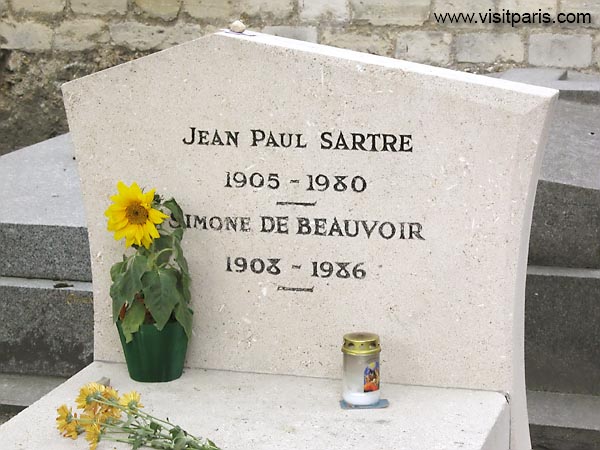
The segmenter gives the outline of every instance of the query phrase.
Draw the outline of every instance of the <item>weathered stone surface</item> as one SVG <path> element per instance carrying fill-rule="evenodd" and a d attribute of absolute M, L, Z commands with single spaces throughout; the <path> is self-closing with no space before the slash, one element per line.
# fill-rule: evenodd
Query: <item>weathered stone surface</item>
<path fill-rule="evenodd" d="M 503 9 L 512 12 L 516 12 L 520 14 L 527 13 L 533 14 L 534 13 L 539 13 L 540 8 L 544 12 L 548 12 L 554 16 L 557 11 L 557 0 L 536 0 L 535 4 L 528 0 L 498 0 L 498 12 L 504 13 Z"/>
<path fill-rule="evenodd" d="M 466 33 L 458 35 L 455 39 L 456 45 L 456 56 L 457 62 L 484 63 L 490 63 L 499 60 L 504 60 L 520 62 L 524 59 L 524 44 L 520 35 L 515 33 L 506 33 L 498 35 L 494 35 L 491 33 Z"/>
<path fill-rule="evenodd" d="M 55 30 L 54 43 L 54 49 L 58 50 L 75 51 L 80 51 L 96 47 L 98 44 L 108 42 L 109 38 L 108 29 L 104 21 L 97 19 L 76 19 L 76 20 L 64 22 Z"/>
<path fill-rule="evenodd" d="M 29 13 L 56 14 L 63 11 L 66 3 L 65 0 L 45 0 L 41 1 L 37 0 L 12 0 L 12 6 L 14 10 L 18 12 Z"/>
<path fill-rule="evenodd" d="M 592 62 L 594 66 L 596 69 L 600 69 L 600 33 L 594 37 L 593 46 L 594 44 L 593 58 Z"/>
<path fill-rule="evenodd" d="M 332 28 L 323 30 L 321 37 L 320 43 L 337 47 L 344 48 L 367 53 L 384 56 L 392 56 L 393 44 L 385 38 L 376 34 L 365 35 L 341 29 Z"/>
<path fill-rule="evenodd" d="M 317 31 L 317 27 L 307 26 L 268 26 L 261 30 L 265 33 L 277 36 L 300 40 L 308 42 L 312 42 L 316 43 L 318 38 Z"/>
<path fill-rule="evenodd" d="M 56 430 L 56 407 L 74 397 L 82 385 L 109 375 L 111 384 L 121 392 L 136 391 L 140 393 L 145 410 L 159 417 L 166 417 L 183 428 L 214 440 L 219 447 L 232 450 L 258 449 L 263 450 L 305 450 L 317 448 L 342 450 L 369 449 L 376 443 L 379 450 L 428 450 L 448 447 L 448 443 L 459 442 L 454 448 L 473 450 L 504 450 L 508 448 L 508 429 L 509 413 L 506 400 L 501 393 L 385 384 L 385 396 L 390 402 L 390 409 L 340 410 L 340 381 L 310 377 L 295 377 L 208 370 L 186 370 L 181 378 L 169 383 L 137 383 L 130 379 L 124 364 L 95 362 L 88 367 L 0 429 L 0 439 L 8 449 L 23 447 L 32 449 L 65 450 L 65 443 L 74 448 L 88 447 L 85 441 L 67 442 Z M 131 450 L 131 445 L 111 442 L 110 449 Z"/>
<path fill-rule="evenodd" d="M 91 275 L 87 233 L 86 227 L 73 227 L 42 225 L 12 224 L 0 223 L 0 243 L 3 249 L 3 254 L 9 256 L 0 260 L 0 276 L 40 278 L 54 280 L 61 280 L 65 279 L 91 281 Z"/>
<path fill-rule="evenodd" d="M 71 9 L 77 14 L 100 15 L 111 14 L 125 14 L 127 11 L 127 0 L 70 0 Z"/>
<path fill-rule="evenodd" d="M 528 269 L 525 336 L 526 376 L 528 389 L 534 390 L 595 395 L 600 395 L 600 348 L 596 337 L 600 335 L 600 303 L 597 298 L 600 287 L 600 270 L 564 269 L 532 266 Z"/>
<path fill-rule="evenodd" d="M 0 330 L 0 372 L 62 376 L 70 376 L 79 371 L 93 360 L 93 305 L 90 283 L 71 282 L 72 287 L 54 288 L 54 282 L 50 281 L 13 278 L 0 278 L 0 321 L 3 325 Z"/>
<path fill-rule="evenodd" d="M 4 405 L 0 405 L 0 425 L 5 423 L 13 417 L 25 409 L 25 408 L 20 406 Z"/>
<path fill-rule="evenodd" d="M 130 21 L 117 23 L 109 25 L 111 38 L 115 44 L 134 50 L 149 50 L 159 48 L 165 39 L 165 28 L 158 26 L 147 25 L 137 22 Z"/>
<path fill-rule="evenodd" d="M 580 103 L 584 103 L 590 105 L 596 105 L 600 104 L 600 76 L 593 74 L 581 73 L 565 69 L 543 68 L 516 68 L 497 75 L 499 77 L 504 79 L 547 87 L 560 90 L 560 99 Z M 582 115 L 575 112 L 577 116 Z"/>
<path fill-rule="evenodd" d="M 531 34 L 529 46 L 529 63 L 536 66 L 575 67 L 586 67 L 591 64 L 592 56 L 592 38 L 588 35 L 560 35 L 548 33 L 540 33 L 538 34 Z"/>
<path fill-rule="evenodd" d="M 533 391 L 529 390 L 527 393 L 528 399 L 528 406 L 530 413 L 530 423 L 537 425 L 558 427 L 565 428 L 575 428 L 587 430 L 594 430 L 600 432 L 600 396 L 549 392 Z"/>
<path fill-rule="evenodd" d="M 0 258 L 0 276 L 91 281 L 90 259 L 81 192 L 71 142 L 67 135 L 0 157 L 0 189 L 3 193 L 3 214 L 0 218 L 0 247 L 6 257 Z"/>
<path fill-rule="evenodd" d="M 537 191 L 532 224 L 529 251 L 529 263 L 539 265 L 584 268 L 600 268 L 600 213 L 597 208 L 600 201 L 600 191 L 540 180 Z"/>
<path fill-rule="evenodd" d="M 164 49 L 199 38 L 208 32 L 216 31 L 209 28 L 203 28 L 197 24 L 187 23 L 178 23 L 173 26 L 165 29 L 165 33 L 164 38 L 159 45 L 159 49 Z"/>
<path fill-rule="evenodd" d="M 181 0 L 134 0 L 136 6 L 137 6 L 151 17 L 156 17 L 165 20 L 172 20 L 176 18 L 181 6 Z"/>
<path fill-rule="evenodd" d="M 591 26 L 596 28 L 600 28 L 600 5 L 598 2 L 591 0 L 559 0 L 560 11 L 564 13 L 584 14 L 591 13 L 591 24 L 587 24 L 584 26 Z M 583 22 L 578 24 L 574 24 L 571 26 L 579 27 L 583 26 Z"/>
<path fill-rule="evenodd" d="M 496 11 L 494 0 L 436 0 L 431 2 L 433 9 L 431 19 L 437 26 L 442 23 L 446 24 L 453 30 L 459 28 L 473 30 L 486 28 L 491 25 L 482 21 L 480 15 L 485 15 L 489 10 Z M 474 15 L 473 21 L 465 20 L 460 20 L 453 22 L 446 16 L 446 22 L 435 22 L 433 12 L 439 16 L 443 16 L 447 14 L 454 15 L 458 18 L 458 14 L 463 14 L 463 17 L 467 15 Z"/>
<path fill-rule="evenodd" d="M 419 31 L 402 32 L 397 36 L 395 57 L 411 61 L 441 65 L 447 65 L 450 61 L 452 34 L 441 32 Z"/>
<path fill-rule="evenodd" d="M 4 210 L 1 219 L 2 223 L 53 226 L 85 227 L 85 218 L 80 185 L 73 153 L 73 149 L 69 135 L 64 135 L 0 157 L 0 184 L 2 191 L 7 194 L 3 199 Z"/>
<path fill-rule="evenodd" d="M 422 25 L 429 17 L 431 4 L 431 0 L 408 0 L 400 2 L 396 0 L 379 0 L 373 1 L 353 0 L 349 0 L 351 11 L 352 20 L 366 21 L 374 25 L 386 25 L 391 24 L 409 26 Z"/>
<path fill-rule="evenodd" d="M 54 389 L 66 381 L 65 377 L 52 377 L 36 375 L 10 374 L 0 373 L 0 405 L 29 406 Z"/>
<path fill-rule="evenodd" d="M 583 430 L 576 428 L 561 428 L 548 426 L 532 425 L 530 426 L 533 450 L 546 450 L 550 449 L 569 450 L 594 450 L 600 447 L 600 432 L 593 430 Z"/>
<path fill-rule="evenodd" d="M 0 77 L 3 81 L 0 86 L 0 155 L 31 145 L 35 144 L 68 132 L 67 122 L 59 86 L 66 81 L 142 56 L 145 52 L 133 51 L 117 46 L 103 46 L 78 52 L 55 51 L 50 59 L 45 53 L 18 51 L 1 51 Z"/>
<path fill-rule="evenodd" d="M 221 27 L 224 28 L 234 19 L 239 18 L 234 16 L 240 14 L 240 11 L 235 8 L 232 2 L 219 0 L 183 0 L 183 10 L 192 17 L 198 19 L 206 19 L 204 20 L 215 19 L 222 20 Z"/>
<path fill-rule="evenodd" d="M 547 154 L 543 162 L 541 175 L 544 180 L 592 189 L 600 190 L 600 179 L 598 175 L 600 171 L 600 160 L 598 156 L 598 150 L 600 143 L 600 105 L 584 104 L 568 101 L 558 101 L 555 116 L 550 129 L 547 147 Z"/>
<path fill-rule="evenodd" d="M 600 163 L 597 152 L 600 141 L 600 131 L 599 127 L 600 107 L 566 101 L 559 101 L 550 129 L 546 153 L 541 167 L 541 179 L 538 186 L 531 230 L 529 260 L 531 264 L 565 267 L 600 268 L 600 213 L 597 206 L 600 202 L 600 180 L 597 175 L 600 170 Z"/>
<path fill-rule="evenodd" d="M 551 392 L 528 391 L 527 395 L 531 434 L 533 450 L 546 450 L 550 449 L 571 450 L 589 450 L 598 448 L 600 444 L 600 396 L 555 393 Z"/>
<path fill-rule="evenodd" d="M 326 1 L 318 0 L 299 0 L 299 14 L 301 19 L 310 21 L 322 18 L 330 18 L 335 21 L 348 21 L 350 18 L 350 13 L 346 0 L 330 0 Z"/>
<path fill-rule="evenodd" d="M 42 51 L 49 50 L 52 45 L 52 40 L 53 34 L 52 29 L 45 25 L 39 24 L 32 21 L 20 22 L 7 22 L 0 22 L 0 48 L 5 49 L 13 49 L 29 51 Z"/>
<path fill-rule="evenodd" d="M 252 16 L 260 16 L 264 19 L 269 17 L 276 18 L 284 18 L 292 16 L 294 10 L 295 0 L 240 0 L 236 10 L 238 15 L 245 14 Z"/>

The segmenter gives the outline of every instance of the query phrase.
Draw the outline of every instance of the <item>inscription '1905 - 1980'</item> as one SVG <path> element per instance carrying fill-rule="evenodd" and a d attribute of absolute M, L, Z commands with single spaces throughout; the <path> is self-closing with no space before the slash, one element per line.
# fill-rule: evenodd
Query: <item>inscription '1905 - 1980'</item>
<path fill-rule="evenodd" d="M 413 152 L 412 134 L 397 134 L 377 132 L 373 133 L 349 132 L 339 131 L 322 131 L 319 136 L 319 145 L 321 150 L 356 150 L 372 152 Z M 250 129 L 245 137 L 245 143 L 252 147 L 302 149 L 307 148 L 308 143 L 302 133 L 276 132 L 270 130 Z M 182 139 L 183 143 L 187 145 L 216 146 L 229 146 L 237 148 L 240 144 L 240 131 L 221 130 L 205 130 L 191 126 Z"/>

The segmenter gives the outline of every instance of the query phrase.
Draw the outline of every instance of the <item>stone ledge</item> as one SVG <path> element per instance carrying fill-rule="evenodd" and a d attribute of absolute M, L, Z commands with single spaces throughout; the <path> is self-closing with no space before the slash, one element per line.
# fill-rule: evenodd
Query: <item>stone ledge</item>
<path fill-rule="evenodd" d="M 595 449 L 600 448 L 600 396 L 579 395 L 545 392 L 528 391 L 528 408 L 530 416 L 530 427 L 534 449 L 551 449 L 572 450 Z"/>
<path fill-rule="evenodd" d="M 63 135 L 0 157 L 0 189 L 3 194 L 3 214 L 0 220 L 0 246 L 7 257 L 0 259 L 0 276 L 91 281 L 90 258 L 82 196 L 70 136 Z"/>
<path fill-rule="evenodd" d="M 531 230 L 529 248 L 529 265 L 599 269 L 600 265 L 600 212 L 597 207 L 600 202 L 600 190 L 568 185 L 544 180 L 540 180 L 538 183 Z"/>
<path fill-rule="evenodd" d="M 28 375 L 0 373 L 0 405 L 20 406 L 25 407 L 30 405 L 66 381 L 66 379 L 61 377 L 34 376 Z"/>
<path fill-rule="evenodd" d="M 149 384 L 130 381 L 124 364 L 95 362 L 65 383 L 0 427 L 0 440 L 6 448 L 42 448 L 46 450 L 85 449 L 89 447 L 84 439 L 66 442 L 55 429 L 56 408 L 66 402 L 73 402 L 81 385 L 108 376 L 113 386 L 122 393 L 135 388 L 141 393 L 146 410 L 160 416 L 166 416 L 189 431 L 210 438 L 223 448 L 229 450 L 255 448 L 262 450 L 307 449 L 327 449 L 430 450 L 436 448 L 470 450 L 507 450 L 509 443 L 509 409 L 503 394 L 492 392 L 385 384 L 382 388 L 383 397 L 390 400 L 388 409 L 343 411 L 339 408 L 340 380 L 206 370 L 186 370 L 182 378 L 170 383 Z M 98 450 L 114 449 L 121 450 L 129 446 L 99 444 Z"/>
<path fill-rule="evenodd" d="M 37 278 L 52 280 L 68 280 L 91 281 L 91 273 L 89 247 L 87 232 L 87 227 L 81 227 L 2 223 L 0 218 L 0 246 L 3 250 L 3 254 L 9 256 L 0 259 L 0 276 L 9 277 Z"/>
<path fill-rule="evenodd" d="M 600 432 L 600 396 L 568 394 L 548 392 L 528 391 L 528 406 L 530 417 L 530 424 L 534 425 L 584 429 L 596 431 Z"/>
<path fill-rule="evenodd" d="M 600 304 L 597 299 L 600 288 L 600 270 L 574 269 L 528 266 L 525 313 L 525 350 L 527 387 L 531 390 L 560 392 L 577 394 L 600 395 L 600 349 L 597 344 L 600 333 Z"/>

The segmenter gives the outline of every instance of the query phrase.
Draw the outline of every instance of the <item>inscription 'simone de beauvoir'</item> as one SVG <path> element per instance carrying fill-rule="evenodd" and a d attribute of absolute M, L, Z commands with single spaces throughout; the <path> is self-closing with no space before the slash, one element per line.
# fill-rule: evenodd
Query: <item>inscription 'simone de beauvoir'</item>
<path fill-rule="evenodd" d="M 394 240 L 424 240 L 422 224 L 415 221 L 354 218 L 291 216 L 287 215 L 275 216 L 261 215 L 257 217 L 185 214 L 185 227 L 202 231 L 241 233 L 255 232 L 268 234 Z M 334 174 L 314 173 L 290 179 L 278 173 L 265 173 L 258 171 L 226 171 L 223 175 L 223 188 L 276 191 L 288 184 L 297 186 L 308 193 L 325 192 L 346 193 L 352 195 L 360 195 L 368 191 L 369 181 L 359 174 Z M 186 145 L 261 148 L 305 150 L 310 144 L 302 133 L 276 132 L 255 128 L 245 132 L 226 130 L 208 130 L 190 126 L 181 141 Z M 322 150 L 349 150 L 369 152 L 413 153 L 413 134 L 369 133 L 334 131 L 324 131 L 319 134 L 318 148 Z M 361 280 L 367 277 L 368 268 L 364 266 L 366 262 L 344 261 L 342 256 L 339 261 L 310 261 L 310 276 L 320 278 L 336 277 Z M 256 274 L 278 275 L 288 267 L 280 258 L 261 258 L 242 256 L 225 256 L 225 268 L 227 272 L 252 272 Z M 305 202 L 293 201 L 276 201 L 275 205 L 308 208 L 317 206 L 318 200 Z M 312 288 L 285 288 L 281 290 L 299 290 L 312 292 Z M 303 264 L 292 264 L 291 269 L 301 270 Z M 176 222 L 171 221 L 171 226 L 177 226 Z"/>

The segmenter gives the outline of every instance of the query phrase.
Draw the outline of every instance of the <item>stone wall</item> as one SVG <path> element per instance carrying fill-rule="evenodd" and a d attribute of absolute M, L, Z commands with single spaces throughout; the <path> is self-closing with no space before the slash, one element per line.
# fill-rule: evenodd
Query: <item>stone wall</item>
<path fill-rule="evenodd" d="M 59 87 L 65 81 L 201 36 L 227 26 L 233 19 L 240 18 L 252 29 L 269 33 L 415 61 L 479 72 L 491 72 L 515 66 L 549 66 L 591 71 L 600 70 L 600 1 L 593 0 L 223 0 L 0 0 L 0 154 L 65 132 L 67 128 Z M 555 19 L 559 13 L 589 13 L 593 21 L 588 24 L 512 25 L 508 24 L 441 24 L 435 20 L 435 14 L 503 12 L 508 9 L 513 12 L 549 12 Z"/>

